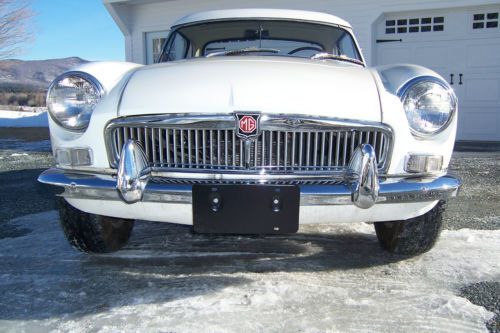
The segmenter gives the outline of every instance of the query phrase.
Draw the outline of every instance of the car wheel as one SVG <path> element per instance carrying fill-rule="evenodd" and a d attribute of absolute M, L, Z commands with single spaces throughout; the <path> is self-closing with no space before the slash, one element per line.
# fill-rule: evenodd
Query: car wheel
<path fill-rule="evenodd" d="M 382 247 L 392 253 L 406 255 L 417 255 L 425 252 L 431 249 L 434 245 L 441 231 L 443 215 L 445 208 L 445 201 L 439 201 L 435 207 L 425 214 L 411 219 L 399 221 L 379 222 L 374 223 L 377 237 Z"/>
<path fill-rule="evenodd" d="M 65 235 L 71 245 L 78 250 L 87 253 L 107 253 L 119 250 L 125 245 L 130 237 L 134 224 L 134 220 L 116 218 L 86 213 L 75 208 L 68 203 L 64 198 L 58 197 L 57 204 L 59 211 L 61 225 Z"/>

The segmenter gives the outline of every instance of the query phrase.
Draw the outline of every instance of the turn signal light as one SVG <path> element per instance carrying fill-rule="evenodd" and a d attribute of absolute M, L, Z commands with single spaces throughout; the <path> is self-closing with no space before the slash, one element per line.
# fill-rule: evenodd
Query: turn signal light
<path fill-rule="evenodd" d="M 55 152 L 55 159 L 57 164 L 61 166 L 88 166 L 92 164 L 92 152 L 90 148 L 57 148 Z"/>
<path fill-rule="evenodd" d="M 430 173 L 442 171 L 443 163 L 443 155 L 408 155 L 406 159 L 405 167 L 405 171 L 411 173 Z"/>

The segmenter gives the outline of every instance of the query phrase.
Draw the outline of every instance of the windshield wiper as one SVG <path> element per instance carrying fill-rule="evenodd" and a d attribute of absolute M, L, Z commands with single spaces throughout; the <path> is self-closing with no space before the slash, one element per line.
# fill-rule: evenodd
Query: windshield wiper
<path fill-rule="evenodd" d="M 336 60 L 349 62 L 364 66 L 366 65 L 361 61 L 357 59 L 347 57 L 347 56 L 342 55 L 338 55 L 327 53 L 318 53 L 314 55 L 309 59 L 315 60 L 319 60 L 330 59 Z"/>
<path fill-rule="evenodd" d="M 262 52 L 273 53 L 279 53 L 280 51 L 281 50 L 270 48 L 269 48 L 247 47 L 249 48 L 245 48 L 233 50 L 218 52 L 211 53 L 205 56 L 207 57 L 222 56 L 233 56 L 248 53 L 258 53 Z"/>

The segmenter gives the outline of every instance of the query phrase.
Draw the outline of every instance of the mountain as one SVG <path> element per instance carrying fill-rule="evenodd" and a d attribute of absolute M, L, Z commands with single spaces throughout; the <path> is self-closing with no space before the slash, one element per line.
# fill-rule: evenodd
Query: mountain
<path fill-rule="evenodd" d="M 68 58 L 30 61 L 16 60 L 0 60 L 0 90 L 28 91 L 39 90 L 46 90 L 54 78 L 68 69 L 75 67 L 88 62 L 89 61 L 76 57 Z"/>

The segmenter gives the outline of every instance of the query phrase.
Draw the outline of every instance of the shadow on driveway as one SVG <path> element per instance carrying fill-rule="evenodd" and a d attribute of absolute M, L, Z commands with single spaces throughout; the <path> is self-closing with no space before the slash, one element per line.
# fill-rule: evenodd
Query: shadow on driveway
<path fill-rule="evenodd" d="M 55 318 L 78 318 L 90 314 L 96 314 L 129 305 L 148 304 L 161 304 L 175 300 L 210 294 L 232 286 L 243 288 L 252 282 L 252 273 L 341 271 L 374 267 L 400 261 L 406 258 L 390 255 L 381 250 L 373 233 L 355 233 L 351 230 L 320 233 L 313 228 L 304 233 L 287 236 L 265 236 L 259 237 L 194 235 L 189 227 L 159 223 L 141 222 L 137 223 L 129 245 L 115 254 L 96 256 L 81 254 L 69 247 L 58 224 L 57 214 L 54 211 L 25 217 L 9 222 L 8 226 L 30 229 L 30 233 L 21 237 L 0 239 L 0 252 L 2 256 L 0 294 L 0 320 L 33 320 Z"/>

